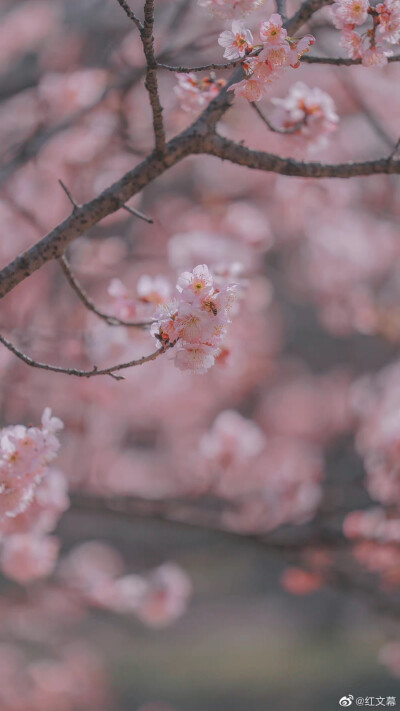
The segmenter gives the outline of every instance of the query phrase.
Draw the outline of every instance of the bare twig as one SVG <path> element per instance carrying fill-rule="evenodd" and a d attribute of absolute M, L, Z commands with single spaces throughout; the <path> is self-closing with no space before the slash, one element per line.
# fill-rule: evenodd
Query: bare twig
<path fill-rule="evenodd" d="M 354 59 L 338 57 L 322 57 L 305 54 L 301 57 L 301 61 L 306 63 L 315 64 L 322 64 L 340 66 L 346 66 L 361 65 L 363 60 L 359 59 Z M 395 55 L 388 57 L 388 62 L 391 63 L 400 61 L 400 54 Z"/>
<path fill-rule="evenodd" d="M 147 64 L 145 85 L 149 95 L 153 118 L 153 124 L 156 148 L 157 153 L 162 154 L 165 152 L 165 148 L 166 142 L 164 125 L 162 115 L 163 109 L 161 105 L 158 88 L 157 71 L 157 64 L 154 52 L 154 39 L 153 35 L 154 17 L 154 0 L 145 0 L 144 13 L 144 26 L 141 34 L 144 52 Z"/>
<path fill-rule="evenodd" d="M 68 188 L 66 186 L 61 179 L 59 179 L 59 183 L 67 196 L 73 207 L 73 211 L 76 211 L 79 207 L 78 203 L 76 202 Z"/>
<path fill-rule="evenodd" d="M 125 12 L 130 20 L 134 23 L 141 33 L 143 30 L 143 25 L 142 23 L 132 10 L 126 1 L 127 0 L 117 0 L 117 1 L 121 7 Z"/>
<path fill-rule="evenodd" d="M 59 260 L 62 269 L 70 285 L 75 292 L 86 307 L 88 309 L 111 326 L 117 326 L 143 328 L 149 327 L 153 321 L 133 322 L 117 318 L 100 310 L 89 296 L 73 273 L 65 254 Z"/>
<path fill-rule="evenodd" d="M 117 380 L 123 380 L 124 376 L 115 375 L 116 372 L 145 364 L 155 360 L 167 350 L 175 345 L 175 342 L 168 345 L 164 349 L 159 349 L 147 356 L 144 356 L 138 359 L 118 364 L 105 369 L 100 369 L 95 365 L 91 370 L 82 370 L 74 368 L 68 368 L 40 362 L 35 360 L 24 353 L 8 340 L 0 334 L 0 342 L 19 359 L 28 365 L 34 368 L 65 374 L 82 378 L 88 378 L 101 375 L 107 375 Z"/>
<path fill-rule="evenodd" d="M 172 72 L 179 73 L 184 73 L 199 72 L 213 70 L 223 70 L 227 69 L 234 68 L 239 65 L 245 60 L 239 59 L 224 63 L 212 63 L 204 65 L 192 67 L 178 66 L 174 66 L 166 64 L 161 62 L 157 62 L 158 67 Z"/>
<path fill-rule="evenodd" d="M 273 125 L 260 109 L 256 103 L 250 102 L 250 104 L 255 111 L 261 119 L 267 126 L 271 131 L 281 134 L 291 134 L 295 133 L 304 125 L 305 121 L 303 119 L 293 126 L 286 128 L 279 128 Z"/>
<path fill-rule="evenodd" d="M 141 212 L 125 204 L 121 207 L 128 212 L 132 215 L 141 219 L 149 224 L 153 224 L 154 223 L 153 219 L 148 217 Z"/>

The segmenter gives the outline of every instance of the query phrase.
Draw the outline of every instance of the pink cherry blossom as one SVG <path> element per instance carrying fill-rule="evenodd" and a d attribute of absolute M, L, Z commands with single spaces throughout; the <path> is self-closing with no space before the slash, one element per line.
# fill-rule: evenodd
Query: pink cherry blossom
<path fill-rule="evenodd" d="M 174 91 L 179 100 L 181 106 L 184 111 L 191 112 L 198 111 L 204 109 L 211 100 L 215 98 L 226 84 L 226 80 L 222 78 L 217 80 L 213 75 L 201 78 L 195 73 L 176 73 L 178 85 L 174 87 Z"/>
<path fill-rule="evenodd" d="M 400 42 L 400 0 L 385 0 L 384 2 L 377 5 L 376 10 L 379 15 L 379 23 L 377 33 L 381 38 L 387 42 L 395 44 Z"/>
<path fill-rule="evenodd" d="M 273 116 L 273 124 L 281 128 L 290 129 L 298 128 L 295 135 L 302 137 L 310 145 L 321 147 L 326 141 L 326 136 L 336 130 L 339 120 L 333 100 L 327 93 L 318 88 L 310 88 L 301 81 L 292 86 L 287 96 L 283 99 L 273 98 L 272 103 L 278 107 Z"/>
<path fill-rule="evenodd" d="M 261 41 L 266 44 L 279 46 L 286 42 L 287 32 L 283 25 L 282 17 L 275 12 L 269 19 L 261 24 L 259 32 Z"/>
<path fill-rule="evenodd" d="M 253 37 L 251 31 L 245 27 L 243 23 L 239 21 L 232 21 L 232 30 L 227 30 L 221 33 L 218 39 L 218 44 L 225 48 L 223 56 L 229 60 L 235 60 L 243 57 L 252 50 Z"/>
<path fill-rule="evenodd" d="M 22 584 L 27 584 L 33 581 L 50 575 L 54 568 L 58 554 L 59 546 L 58 538 L 48 536 L 44 537 L 38 537 L 28 534 L 14 534 L 6 537 L 2 545 L 2 549 L 0 555 L 0 565 L 3 572 L 6 576 Z"/>
<path fill-rule="evenodd" d="M 347 26 L 362 25 L 367 20 L 369 7 L 369 0 L 337 0 L 332 7 L 332 14 L 335 25 L 338 29 L 343 29 Z"/>
<path fill-rule="evenodd" d="M 177 298 L 158 307 L 154 315 L 154 322 L 151 328 L 151 332 L 160 348 L 175 344 L 175 364 L 181 370 L 187 370 L 197 374 L 203 374 L 213 366 L 219 353 L 219 347 L 226 334 L 226 328 L 230 321 L 230 312 L 236 296 L 236 287 L 232 284 L 216 284 L 213 276 L 206 265 L 199 265 L 190 272 L 183 272 L 177 280 Z"/>
<path fill-rule="evenodd" d="M 266 0 L 198 0 L 198 4 L 203 7 L 208 8 L 214 12 L 217 15 L 224 18 L 229 19 L 246 15 L 256 9 L 263 4 Z"/>
<path fill-rule="evenodd" d="M 348 55 L 351 59 L 357 59 L 363 57 L 363 40 L 360 34 L 349 28 L 345 27 L 342 31 L 341 39 L 340 44 L 346 51 Z"/>

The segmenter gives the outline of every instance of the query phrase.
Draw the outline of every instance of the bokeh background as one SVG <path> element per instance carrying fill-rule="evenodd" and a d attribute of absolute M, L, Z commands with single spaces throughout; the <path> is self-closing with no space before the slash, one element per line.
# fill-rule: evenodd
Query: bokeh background
<path fill-rule="evenodd" d="M 120 210 L 73 243 L 67 257 L 88 294 L 108 313 L 122 313 L 112 285 L 123 291 L 122 306 L 138 317 L 149 318 L 154 307 L 138 295 L 139 277 L 163 275 L 173 287 L 180 272 L 206 262 L 218 275 L 234 274 L 241 287 L 238 305 L 221 358 L 207 375 L 197 376 L 177 371 L 170 354 L 127 373 L 123 382 L 99 378 L 84 380 L 31 369 L 1 347 L 1 425 L 38 423 L 46 405 L 65 422 L 57 465 L 68 479 L 72 498 L 55 531 L 61 542 L 60 560 L 83 541 L 100 540 L 111 544 L 124 557 L 125 572 L 139 574 L 174 560 L 192 580 L 193 594 L 182 616 L 160 629 L 135 618 L 92 607 L 78 613 L 64 600 L 45 596 L 55 588 L 54 580 L 25 587 L 1 577 L 0 635 L 5 651 L 0 661 L 7 676 L 7 650 L 23 649 L 26 660 L 57 658 L 77 639 L 92 651 L 104 671 L 104 709 L 119 711 L 281 711 L 331 711 L 343 695 L 396 697 L 400 707 L 400 682 L 377 658 L 386 639 L 397 640 L 399 559 L 376 565 L 376 550 L 367 549 L 357 560 L 343 544 L 342 523 L 347 513 L 382 501 L 374 488 L 366 489 L 365 459 L 379 444 L 387 413 L 396 423 L 400 372 L 397 362 L 400 336 L 399 177 L 386 175 L 346 180 L 309 180 L 253 171 L 195 155 L 164 174 L 129 203 L 155 220 L 151 225 Z M 0 0 L 0 259 L 3 266 L 69 215 L 70 205 L 58 181 L 63 180 L 79 204 L 89 200 L 136 165 L 152 150 L 153 139 L 148 100 L 143 84 L 144 63 L 137 31 L 114 0 Z M 286 156 L 332 162 L 389 156 L 400 134 L 400 68 L 395 62 L 384 68 L 310 66 L 288 71 L 270 92 L 281 98 L 296 80 L 319 87 L 333 98 L 340 121 L 326 146 L 315 149 L 299 139 L 270 132 L 244 100 L 238 100 L 222 121 L 221 133 L 249 145 Z M 155 343 L 147 330 L 112 328 L 87 311 L 69 286 L 58 263 L 47 263 L 1 302 L 0 330 L 30 356 L 42 361 L 74 367 L 109 364 L 152 352 Z M 156 48 L 165 63 L 190 65 L 222 61 L 217 35 L 229 25 L 192 0 L 156 0 Z M 228 409 L 253 422 L 266 439 L 262 460 L 244 460 L 220 489 L 202 443 L 219 415 Z M 188 502 L 202 514 L 209 512 L 229 531 L 209 530 L 187 516 L 178 522 L 84 506 L 89 494 L 105 501 L 113 498 Z M 321 549 L 328 539 L 339 543 L 328 563 L 336 573 L 307 596 L 281 578 L 288 567 L 304 565 L 304 552 Z M 173 73 L 159 71 L 160 93 L 169 137 L 190 124 L 197 115 L 183 110 L 174 89 L 177 80 Z M 318 38 L 312 51 L 323 56 L 341 54 L 329 7 L 321 9 L 306 28 Z M 269 0 L 248 18 L 251 28 L 276 10 Z M 70 711 L 92 709 L 82 697 Z M 261 104 L 267 115 L 273 110 L 269 95 Z M 393 660 L 390 671 L 400 673 L 400 662 Z M 299 6 L 289 1 L 289 15 Z M 140 16 L 141 4 L 131 3 Z"/>

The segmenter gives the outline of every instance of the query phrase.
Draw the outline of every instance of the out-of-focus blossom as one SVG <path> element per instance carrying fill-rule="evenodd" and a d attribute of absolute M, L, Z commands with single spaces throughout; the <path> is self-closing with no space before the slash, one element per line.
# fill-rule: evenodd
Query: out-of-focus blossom
<path fill-rule="evenodd" d="M 399 0 L 385 0 L 384 2 L 377 5 L 376 10 L 379 15 L 379 23 L 377 33 L 380 37 L 387 42 L 395 44 L 400 41 L 400 4 Z"/>
<path fill-rule="evenodd" d="M 308 595 L 320 589 L 323 584 L 324 580 L 321 574 L 295 567 L 288 567 L 281 576 L 281 583 L 284 589 L 292 594 L 299 595 Z"/>
<path fill-rule="evenodd" d="M 217 15 L 227 19 L 243 16 L 248 14 L 263 4 L 266 0 L 198 0 L 198 4 L 201 6 L 211 10 Z"/>
<path fill-rule="evenodd" d="M 60 444 L 56 433 L 63 428 L 63 423 L 58 418 L 52 417 L 50 408 L 46 408 L 43 413 L 41 427 L 27 427 L 20 425 L 5 427 L 0 433 L 0 508 L 1 516 L 14 516 L 25 510 L 32 500 L 36 486 L 40 483 L 46 473 L 48 464 L 56 457 Z"/>
<path fill-rule="evenodd" d="M 179 100 L 182 109 L 188 112 L 192 112 L 201 110 L 206 107 L 208 103 L 218 95 L 220 91 L 226 84 L 226 79 L 216 79 L 213 74 L 207 77 L 199 78 L 195 72 L 190 73 L 177 73 L 176 76 L 178 83 L 174 88 L 175 93 Z"/>
<path fill-rule="evenodd" d="M 272 103 L 278 107 L 272 119 L 276 126 L 283 129 L 297 129 L 294 135 L 298 136 L 314 148 L 323 146 L 326 142 L 328 135 L 336 130 L 339 119 L 333 100 L 327 93 L 318 88 L 310 88 L 301 81 L 292 86 L 288 94 L 284 99 L 272 98 Z"/>
<path fill-rule="evenodd" d="M 31 534 L 15 534 L 6 537 L 2 545 L 2 549 L 0 555 L 0 563 L 3 573 L 8 577 L 22 584 L 27 584 L 33 581 L 47 576 L 53 571 L 57 558 L 59 547 L 58 539 L 48 536 L 42 537 L 38 537 Z"/>
<path fill-rule="evenodd" d="M 368 15 L 368 11 L 370 7 L 369 0 L 337 0 L 332 7 L 332 14 L 335 25 L 338 29 L 343 29 L 349 26 L 360 25 L 364 24 L 366 22 Z"/>

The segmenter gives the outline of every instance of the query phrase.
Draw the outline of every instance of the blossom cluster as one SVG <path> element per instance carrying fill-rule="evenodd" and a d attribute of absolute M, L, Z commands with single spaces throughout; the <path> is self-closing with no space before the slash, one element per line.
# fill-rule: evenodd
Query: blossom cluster
<path fill-rule="evenodd" d="M 230 313 L 236 297 L 236 288 L 235 284 L 217 285 L 213 276 L 205 264 L 194 267 L 193 272 L 182 272 L 176 286 L 178 296 L 157 307 L 151 331 L 157 342 L 158 347 L 165 349 L 176 344 L 175 363 L 179 369 L 197 374 L 203 374 L 213 366 L 225 337 L 227 326 L 230 322 Z"/>
<path fill-rule="evenodd" d="M 145 574 L 123 574 L 124 565 L 117 551 L 108 544 L 97 541 L 88 541 L 74 548 L 61 563 L 59 573 L 60 579 L 67 590 L 71 591 L 83 603 L 120 614 L 133 614 L 144 624 L 150 627 L 159 628 L 169 625 L 180 617 L 185 611 L 192 593 L 192 585 L 187 575 L 177 563 L 167 562 Z"/>
<path fill-rule="evenodd" d="M 89 711 L 103 711 L 108 701 L 109 692 L 105 678 L 105 671 L 101 662 L 93 651 L 80 643 L 69 643 L 60 650 L 58 657 L 27 659 L 20 646 L 5 644 L 0 645 L 0 706 L 3 711 L 53 711 L 57 709 L 64 711 L 75 711 L 80 708 Z"/>
<path fill-rule="evenodd" d="M 400 0 L 385 0 L 374 7 L 370 5 L 369 0 L 336 0 L 332 8 L 333 21 L 335 25 L 342 33 L 341 45 L 345 48 L 350 58 L 355 59 L 361 59 L 363 66 L 384 66 L 393 53 L 384 43 L 397 44 L 400 40 Z M 354 28 L 365 24 L 369 15 L 372 19 L 374 25 L 361 35 Z"/>
<path fill-rule="evenodd" d="M 276 107 L 272 120 L 277 128 L 286 130 L 305 141 L 311 148 L 323 148 L 326 144 L 328 135 L 336 130 L 339 118 L 336 112 L 334 101 L 327 93 L 316 87 L 311 88 L 302 82 L 298 82 L 291 87 L 286 97 L 282 99 L 278 98 L 272 98 L 272 102 Z"/>
<path fill-rule="evenodd" d="M 208 8 L 215 14 L 221 17 L 228 19 L 236 17 L 244 16 L 255 10 L 263 4 L 266 0 L 198 0 L 198 4 L 203 7 Z"/>
<path fill-rule="evenodd" d="M 54 529 L 61 513 L 67 509 L 69 504 L 66 479 L 60 471 L 49 468 L 49 464 L 55 457 L 59 448 L 58 432 L 63 425 L 60 419 L 52 417 L 50 409 L 46 408 L 43 414 L 41 427 L 28 427 L 17 425 L 4 428 L 0 436 L 0 529 L 1 542 L 0 565 L 5 576 L 24 584 L 52 573 L 58 554 L 59 544 L 57 538 L 47 535 Z"/>
<path fill-rule="evenodd" d="M 253 44 L 253 35 L 242 22 L 236 21 L 232 22 L 232 30 L 222 32 L 218 40 L 219 44 L 224 47 L 224 56 L 230 60 L 243 60 L 242 64 L 247 78 L 231 86 L 237 96 L 241 96 L 251 101 L 259 101 L 264 95 L 269 85 L 281 76 L 283 70 L 288 67 L 298 68 L 301 56 L 308 51 L 310 46 L 316 41 L 312 35 L 306 35 L 299 39 L 289 37 L 283 25 L 282 17 L 275 12 L 268 20 L 261 23 L 259 29 L 259 44 Z"/>
<path fill-rule="evenodd" d="M 208 103 L 218 95 L 220 91 L 226 84 L 226 80 L 221 78 L 217 80 L 214 73 L 200 79 L 193 71 L 189 73 L 176 73 L 178 85 L 174 87 L 174 91 L 179 100 L 182 109 L 188 112 L 191 112 L 204 109 Z"/>

